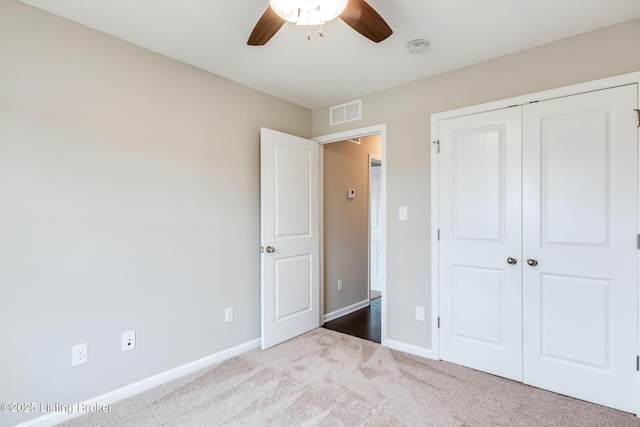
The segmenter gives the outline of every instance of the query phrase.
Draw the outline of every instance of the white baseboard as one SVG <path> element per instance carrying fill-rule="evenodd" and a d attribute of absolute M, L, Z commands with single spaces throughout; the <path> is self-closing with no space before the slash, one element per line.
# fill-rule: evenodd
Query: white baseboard
<path fill-rule="evenodd" d="M 20 424 L 15 427 L 48 427 L 96 410 L 95 408 L 102 408 L 123 399 L 178 378 L 208 367 L 249 351 L 260 347 L 260 338 L 205 357 L 153 376 L 85 401 L 74 405 L 68 411 L 52 413 Z"/>
<path fill-rule="evenodd" d="M 389 348 L 407 353 L 426 358 L 436 360 L 440 360 L 432 350 L 396 341 L 387 339 L 385 344 Z"/>
<path fill-rule="evenodd" d="M 323 316 L 323 322 L 327 322 L 338 318 L 351 313 L 360 309 L 368 306 L 370 302 L 368 298 L 365 300 L 361 301 L 344 308 L 334 311 Z"/>

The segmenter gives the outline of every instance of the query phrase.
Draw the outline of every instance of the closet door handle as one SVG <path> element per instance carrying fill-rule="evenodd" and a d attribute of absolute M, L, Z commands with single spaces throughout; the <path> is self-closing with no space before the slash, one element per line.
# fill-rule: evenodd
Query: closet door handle
<path fill-rule="evenodd" d="M 513 265 L 517 264 L 517 259 L 513 257 L 508 257 L 507 259 L 507 263 L 511 265 Z"/>
<path fill-rule="evenodd" d="M 538 265 L 538 260 L 535 258 L 531 258 L 527 259 L 527 264 L 530 266 L 534 267 Z"/>

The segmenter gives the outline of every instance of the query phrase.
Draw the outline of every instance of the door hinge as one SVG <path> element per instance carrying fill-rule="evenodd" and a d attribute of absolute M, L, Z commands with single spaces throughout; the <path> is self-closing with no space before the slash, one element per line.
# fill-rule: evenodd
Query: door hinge
<path fill-rule="evenodd" d="M 437 232 L 437 239 L 439 242 L 440 238 L 440 229 L 438 229 Z M 640 234 L 639 236 L 639 243 L 640 241 Z"/>
<path fill-rule="evenodd" d="M 432 141 L 433 144 L 436 144 L 437 149 L 437 153 L 441 152 L 440 151 L 440 141 L 438 140 Z"/>
<path fill-rule="evenodd" d="M 636 358 L 636 371 L 640 371 L 640 355 L 637 355 Z"/>
<path fill-rule="evenodd" d="M 637 249 L 640 250 L 640 234 L 637 234 Z"/>
<path fill-rule="evenodd" d="M 637 119 L 636 123 L 637 127 L 640 127 L 640 109 L 635 109 L 636 115 L 637 115 Z"/>
<path fill-rule="evenodd" d="M 437 328 L 440 328 L 440 316 L 438 316 L 437 319 Z"/>

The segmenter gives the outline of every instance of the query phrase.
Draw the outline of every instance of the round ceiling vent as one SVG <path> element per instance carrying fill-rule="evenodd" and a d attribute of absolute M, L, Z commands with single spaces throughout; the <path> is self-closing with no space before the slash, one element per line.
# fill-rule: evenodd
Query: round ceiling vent
<path fill-rule="evenodd" d="M 407 44 L 407 48 L 410 54 L 417 54 L 421 53 L 425 51 L 429 45 L 429 41 L 422 39 L 417 39 L 412 41 Z"/>

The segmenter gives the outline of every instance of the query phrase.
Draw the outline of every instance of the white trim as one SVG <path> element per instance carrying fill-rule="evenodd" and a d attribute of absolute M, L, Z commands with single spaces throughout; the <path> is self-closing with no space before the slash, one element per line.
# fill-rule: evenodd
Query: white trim
<path fill-rule="evenodd" d="M 640 235 L 640 149 L 638 149 L 637 157 L 638 173 L 637 179 L 638 185 L 638 201 L 639 205 L 637 209 L 639 213 L 637 221 L 637 234 Z M 638 335 L 637 351 L 636 355 L 640 355 L 640 312 L 636 319 Z M 640 111 L 637 111 L 638 116 L 638 129 L 637 140 L 640 145 Z M 637 306 L 640 311 L 640 283 L 638 284 L 637 301 Z M 639 88 L 637 95 L 636 108 L 640 109 L 640 90 Z M 640 419 L 640 401 L 638 401 L 636 409 L 636 417 Z M 638 251 L 638 276 L 636 277 L 640 278 L 640 251 Z M 635 73 L 636 79 L 640 88 L 640 73 Z M 640 384 L 636 386 L 640 388 Z M 636 395 L 640 395 L 639 391 Z"/>
<path fill-rule="evenodd" d="M 431 161 L 431 172 L 430 176 L 431 186 L 431 268 L 431 348 L 435 359 L 439 359 L 439 330 L 438 326 L 439 308 L 439 242 L 437 237 L 439 225 L 438 204 L 439 195 L 438 192 L 439 185 L 438 178 L 438 145 L 433 142 L 438 140 L 438 122 L 433 114 L 431 117 L 431 139 L 429 143 L 431 147 L 430 153 Z"/>
<path fill-rule="evenodd" d="M 323 316 L 323 321 L 326 322 L 333 320 L 356 311 L 369 306 L 370 302 L 368 299 L 356 303 L 338 310 L 328 313 Z"/>
<path fill-rule="evenodd" d="M 439 360 L 436 354 L 431 350 L 421 347 L 400 342 L 393 340 L 387 340 L 387 347 L 396 350 L 422 357 L 435 360 Z"/>
<path fill-rule="evenodd" d="M 319 326 L 322 326 L 324 322 L 324 317 L 323 316 L 325 304 L 324 253 L 324 170 L 324 151 L 323 147 L 319 147 L 318 154 L 318 159 L 319 163 L 318 168 L 318 185 L 319 189 L 318 198 L 318 205 L 319 213 L 318 217 L 319 233 L 319 296 L 318 300 L 320 305 L 318 315 Z"/>
<path fill-rule="evenodd" d="M 380 156 L 382 160 L 380 185 L 381 185 L 380 205 L 381 215 L 381 243 L 382 247 L 381 260 L 381 287 L 382 291 L 381 304 L 381 345 L 386 346 L 387 323 L 386 318 L 386 257 L 387 246 L 386 231 L 386 169 L 387 165 L 386 156 L 386 124 L 380 124 L 331 134 L 323 135 L 311 139 L 321 144 L 341 141 L 361 137 L 375 135 L 380 135 L 381 139 L 381 152 Z M 323 224 L 323 213 L 321 209 L 320 214 L 320 224 Z M 325 264 L 322 263 L 320 268 L 322 272 Z"/>
<path fill-rule="evenodd" d="M 310 139 L 319 142 L 317 143 L 323 144 L 345 140 L 362 137 L 380 134 L 386 134 L 386 124 L 381 124 L 357 129 L 339 132 L 316 137 Z"/>
<path fill-rule="evenodd" d="M 80 408 L 93 405 L 102 406 L 110 405 L 118 401 L 181 377 L 216 364 L 249 351 L 260 347 L 260 339 L 256 339 L 205 357 L 150 377 L 101 395 L 84 401 L 75 405 L 71 414 L 64 412 L 52 413 L 17 425 L 16 427 L 38 426 L 39 427 L 51 426 L 83 415 L 89 411 L 79 411 Z"/>

